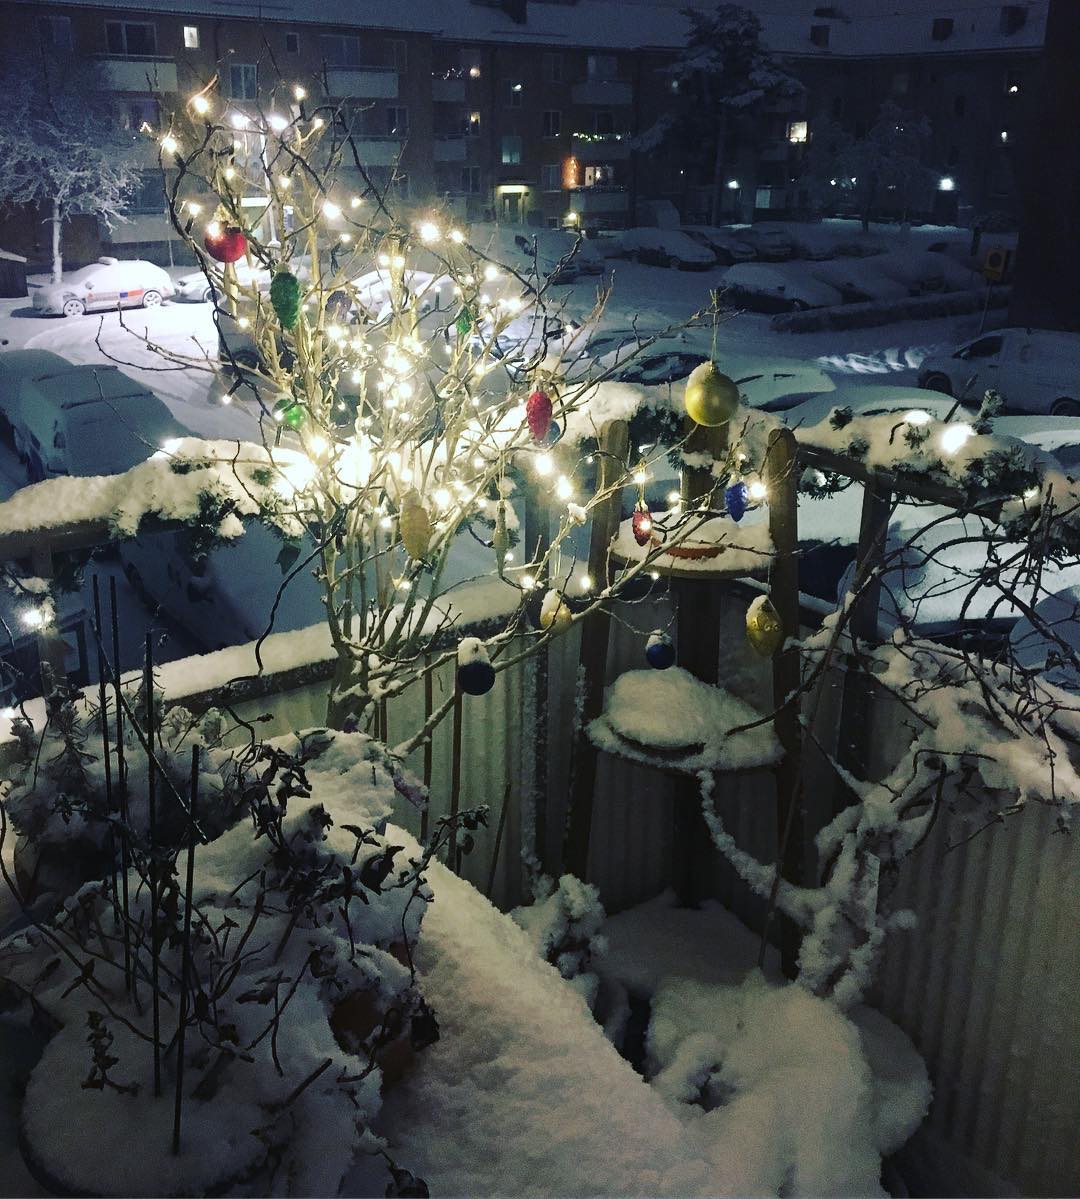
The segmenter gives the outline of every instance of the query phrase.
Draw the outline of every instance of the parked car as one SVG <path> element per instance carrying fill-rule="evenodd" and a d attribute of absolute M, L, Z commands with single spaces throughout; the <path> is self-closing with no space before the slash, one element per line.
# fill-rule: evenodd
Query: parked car
<path fill-rule="evenodd" d="M 757 257 L 766 261 L 784 261 L 795 257 L 796 250 L 794 241 L 785 228 L 766 224 L 745 226 L 735 226 L 734 231 L 740 239 L 746 242 L 755 249 Z"/>
<path fill-rule="evenodd" d="M 733 229 L 716 226 L 683 226 L 681 232 L 699 244 L 711 250 L 721 265 L 732 265 L 737 262 L 751 261 L 757 257 L 757 251 Z"/>
<path fill-rule="evenodd" d="M 963 397 L 980 398 L 988 388 L 1000 392 L 1007 410 L 1023 413 L 1046 413 L 1062 416 L 1080 416 L 1080 334 L 1024 328 L 1006 328 L 993 331 L 962 344 L 950 354 L 933 354 L 924 359 L 917 378 L 921 386 Z"/>
<path fill-rule="evenodd" d="M 623 254 L 645 264 L 688 270 L 705 270 L 715 265 L 717 260 L 713 251 L 678 230 L 642 227 L 622 231 L 621 242 Z"/>
<path fill-rule="evenodd" d="M 214 298 L 214 290 L 203 271 L 196 271 L 181 277 L 175 282 L 176 300 L 194 302 L 211 302 Z M 242 286 L 255 286 L 260 291 L 268 291 L 271 283 L 271 272 L 263 267 L 251 267 L 242 261 L 235 264 L 237 282 Z"/>
<path fill-rule="evenodd" d="M 730 268 L 724 278 L 724 284 L 734 302 L 756 311 L 769 312 L 799 311 L 811 308 L 838 305 L 844 301 L 838 289 L 813 277 L 804 264 L 768 265 L 756 263 L 740 263 Z"/>
<path fill-rule="evenodd" d="M 160 398 L 113 366 L 75 365 L 45 350 L 20 350 L 0 354 L 0 410 L 11 431 L 16 450 L 25 463 L 31 482 L 60 474 L 91 476 L 121 472 L 146 459 L 164 439 L 186 433 Z"/>
<path fill-rule="evenodd" d="M 35 312 L 70 317 L 82 315 L 88 311 L 133 306 L 156 307 L 174 295 L 175 289 L 171 279 L 163 269 L 145 260 L 119 260 L 113 257 L 102 257 L 95 263 L 63 276 L 60 284 L 50 284 L 34 289 L 32 303 Z"/>

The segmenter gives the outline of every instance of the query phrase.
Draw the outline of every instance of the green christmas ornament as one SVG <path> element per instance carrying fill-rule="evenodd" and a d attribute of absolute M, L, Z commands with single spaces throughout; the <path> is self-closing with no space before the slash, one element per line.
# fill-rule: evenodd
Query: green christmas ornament
<path fill-rule="evenodd" d="M 302 426 L 306 418 L 306 412 L 302 404 L 287 396 L 279 400 L 274 407 L 274 415 L 276 420 L 292 429 L 297 430 Z"/>
<path fill-rule="evenodd" d="M 288 271 L 283 271 L 274 276 L 270 289 L 270 301 L 283 329 L 291 329 L 296 325 L 300 311 L 301 293 L 299 281 L 295 275 Z"/>
<path fill-rule="evenodd" d="M 462 308 L 456 320 L 455 326 L 459 336 L 464 337 L 470 333 L 475 323 L 475 318 L 469 307 L 465 304 Z"/>

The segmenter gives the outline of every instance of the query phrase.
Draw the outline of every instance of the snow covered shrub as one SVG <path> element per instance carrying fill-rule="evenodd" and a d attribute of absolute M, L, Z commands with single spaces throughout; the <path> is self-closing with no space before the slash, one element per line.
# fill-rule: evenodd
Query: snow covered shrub
<path fill-rule="evenodd" d="M 600 980 L 591 969 L 592 953 L 602 951 L 604 939 L 596 934 L 606 917 L 597 888 L 566 873 L 557 883 L 549 877 L 541 876 L 536 885 L 536 898 L 533 904 L 514 909 L 510 915 L 527 934 L 541 956 L 557 968 L 562 976 L 570 981 L 592 1007 L 595 1003 Z"/>
<path fill-rule="evenodd" d="M 427 849 L 390 842 L 383 833 L 400 778 L 384 749 L 365 734 L 314 730 L 233 751 L 227 793 L 244 819 L 190 852 L 160 847 L 135 855 L 123 907 L 108 882 L 91 881 L 64 902 L 61 912 L 0 944 L 0 968 L 7 996 L 28 1000 L 58 1028 L 30 1077 L 22 1112 L 22 1139 L 28 1164 L 52 1188 L 66 1193 L 143 1194 L 218 1194 L 245 1182 L 265 1194 L 335 1194 L 358 1149 L 386 1152 L 369 1129 L 381 1106 L 381 1091 L 406 1072 L 415 1053 L 439 1038 L 438 1022 L 418 989 L 412 952 L 430 893 L 423 871 L 460 821 L 483 818 L 472 810 L 436 826 Z M 196 803 L 195 821 L 211 813 L 218 795 L 213 788 Z M 176 1099 L 183 1113 L 178 1147 L 169 1154 Z"/>

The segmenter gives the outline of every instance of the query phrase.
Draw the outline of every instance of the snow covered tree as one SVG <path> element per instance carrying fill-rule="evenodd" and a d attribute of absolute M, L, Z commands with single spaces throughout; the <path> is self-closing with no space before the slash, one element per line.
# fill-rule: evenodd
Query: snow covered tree
<path fill-rule="evenodd" d="M 902 109 L 891 100 L 883 104 L 876 120 L 863 137 L 857 137 L 828 118 L 814 123 L 803 179 L 813 192 L 817 203 L 821 205 L 836 188 L 853 196 L 865 232 L 869 228 L 870 220 L 888 194 L 892 192 L 904 220 L 934 186 L 935 174 L 924 162 L 925 150 L 931 134 L 930 124 L 926 117 Z"/>
<path fill-rule="evenodd" d="M 139 184 L 140 172 L 133 156 L 132 134 L 123 129 L 122 111 L 115 98 L 104 89 L 98 65 L 69 56 L 44 53 L 34 62 L 8 55 L 0 64 L 0 89 L 6 98 L 5 120 L 0 128 L 0 204 L 36 206 L 51 224 L 52 282 L 60 282 L 63 265 L 63 226 L 73 213 L 96 214 L 111 228 L 123 215 L 127 202 Z"/>
<path fill-rule="evenodd" d="M 686 51 L 668 68 L 674 91 L 671 107 L 638 139 L 641 149 L 663 144 L 711 166 L 711 223 L 718 223 L 725 170 L 725 136 L 741 122 L 756 115 L 764 103 L 801 94 L 803 86 L 780 66 L 761 41 L 762 27 L 757 15 L 739 4 L 721 3 L 710 13 L 691 8 L 683 10 L 690 27 Z"/>

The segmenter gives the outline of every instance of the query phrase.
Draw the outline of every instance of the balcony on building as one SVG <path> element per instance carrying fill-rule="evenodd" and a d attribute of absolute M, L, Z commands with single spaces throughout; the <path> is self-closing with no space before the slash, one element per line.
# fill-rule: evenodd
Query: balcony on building
<path fill-rule="evenodd" d="M 609 134 L 605 135 L 574 133 L 572 137 L 571 153 L 580 164 L 587 165 L 627 160 L 630 156 L 630 142 L 628 137 L 621 134 Z"/>
<path fill-rule="evenodd" d="M 175 93 L 178 89 L 176 63 L 171 59 L 155 56 L 121 56 L 107 55 L 99 58 L 104 86 L 111 90 L 138 93 Z"/>
<path fill-rule="evenodd" d="M 607 106 L 625 106 L 632 104 L 632 86 L 630 82 L 613 79 L 587 79 L 572 86 L 572 100 L 573 104 Z"/>
<path fill-rule="evenodd" d="M 434 140 L 434 162 L 460 162 L 465 161 L 467 154 L 466 138 L 460 134 L 454 135 L 439 135 Z"/>
<path fill-rule="evenodd" d="M 402 151 L 404 141 L 398 136 L 380 136 L 360 135 L 353 138 L 362 164 L 372 166 L 391 166 L 397 163 Z"/>
<path fill-rule="evenodd" d="M 569 190 L 569 212 L 579 216 L 599 215 L 612 216 L 625 214 L 628 210 L 628 194 L 625 188 L 613 186 L 576 187 Z"/>
<path fill-rule="evenodd" d="M 432 98 L 434 102 L 464 103 L 466 95 L 465 88 L 465 80 L 463 76 L 433 76 L 432 81 Z"/>
<path fill-rule="evenodd" d="M 327 90 L 329 95 L 337 99 L 397 99 L 399 93 L 398 71 L 392 67 L 370 66 L 336 67 L 327 69 Z"/>

